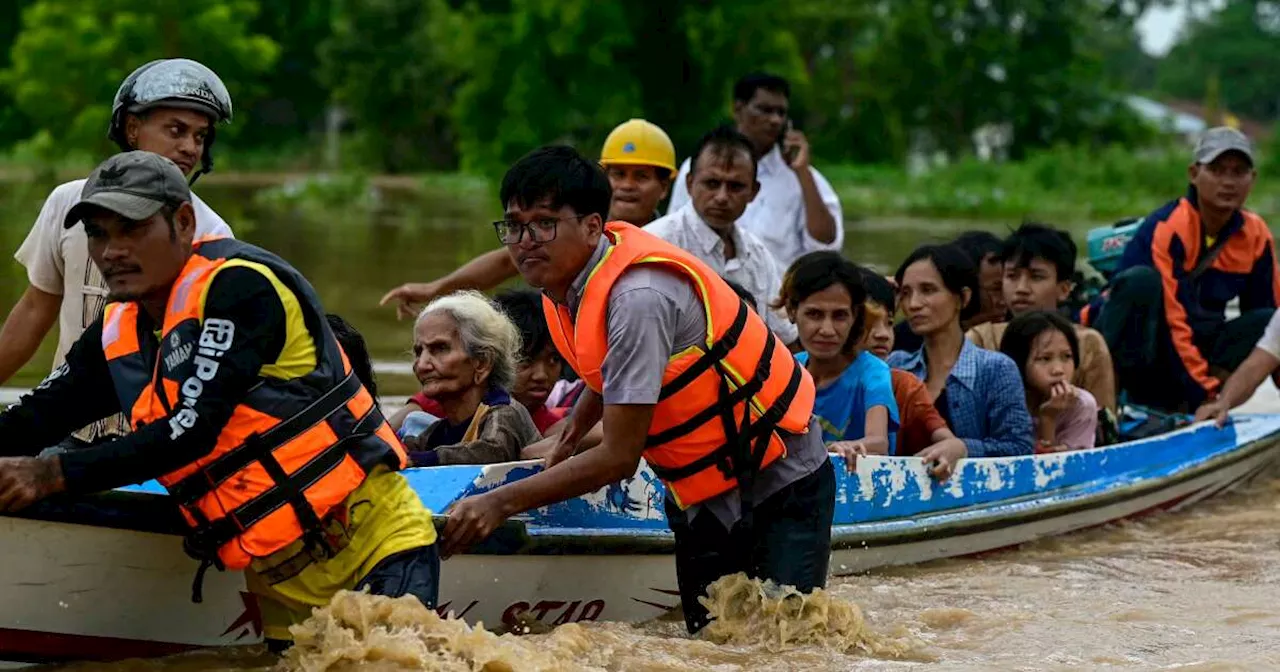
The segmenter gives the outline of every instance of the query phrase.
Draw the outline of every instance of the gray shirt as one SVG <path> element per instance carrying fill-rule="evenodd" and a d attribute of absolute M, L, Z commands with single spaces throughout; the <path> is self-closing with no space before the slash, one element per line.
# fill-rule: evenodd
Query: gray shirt
<path fill-rule="evenodd" d="M 707 326 L 705 312 L 693 286 L 680 274 L 654 266 L 639 266 L 625 271 L 611 287 L 607 315 L 607 352 L 602 368 L 603 386 L 602 395 L 604 404 L 656 404 L 659 398 L 664 371 L 671 354 L 705 342 Z M 760 502 L 784 487 L 815 472 L 828 458 L 816 420 L 811 419 L 810 430 L 805 435 L 780 432 L 787 449 L 787 455 L 762 471 L 753 484 L 753 501 Z M 691 521 L 704 506 L 713 513 L 726 529 L 731 529 L 741 516 L 740 494 L 736 489 L 688 509 L 687 513 Z M 611 244 L 604 237 L 567 294 L 568 307 L 575 316 L 588 277 Z"/>

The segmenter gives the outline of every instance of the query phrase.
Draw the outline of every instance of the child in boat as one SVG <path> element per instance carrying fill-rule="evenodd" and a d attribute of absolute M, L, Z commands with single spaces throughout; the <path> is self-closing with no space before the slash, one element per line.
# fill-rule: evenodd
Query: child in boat
<path fill-rule="evenodd" d="M 434 466 L 442 464 L 484 464 L 519 460 L 521 448 L 541 438 L 525 406 L 511 399 L 521 341 L 519 330 L 491 300 L 476 291 L 465 291 L 444 296 L 430 303 L 420 314 L 414 328 L 414 373 L 423 387 L 421 393 L 391 419 L 407 448 L 413 466 Z"/>
<path fill-rule="evenodd" d="M 800 256 L 786 273 L 776 307 L 783 308 L 797 328 L 803 351 L 795 355 L 815 379 L 817 394 L 813 412 L 819 421 L 829 450 L 845 456 L 849 468 L 853 469 L 856 455 L 889 454 L 893 448 L 890 435 L 898 429 L 898 409 L 893 394 L 889 368 L 884 362 L 862 348 L 868 324 L 864 306 L 866 294 L 858 267 L 834 251 L 819 251 Z"/>
<path fill-rule="evenodd" d="M 1057 313 L 1046 311 L 1033 311 L 1019 316 L 1009 323 L 1000 343 L 1001 351 L 1015 361 L 1020 371 L 1025 385 L 1028 408 L 1032 411 L 1036 437 L 1036 452 L 1041 453 L 1094 448 L 1097 420 L 1097 402 L 1089 391 L 1070 383 L 1079 360 L 1079 347 L 1076 331 L 1072 324 Z"/>
<path fill-rule="evenodd" d="M 968 455 L 965 444 L 953 434 L 933 403 L 923 382 L 908 372 L 898 369 L 890 370 L 895 401 L 898 405 L 900 429 L 895 438 L 893 454 L 907 456 L 915 455 L 934 464 L 933 475 L 945 481 L 957 462 Z M 885 277 L 869 269 L 861 268 L 862 279 L 867 292 L 867 312 L 870 326 L 863 348 L 884 361 L 894 349 L 894 337 L 895 291 Z"/>
<path fill-rule="evenodd" d="M 569 408 L 550 408 L 547 402 L 553 386 L 560 378 L 563 362 L 552 341 L 543 312 L 541 293 L 530 289 L 502 291 L 495 297 L 495 301 L 520 331 L 522 346 L 514 384 L 511 391 L 512 396 L 528 410 L 539 433 L 545 436 L 550 429 L 565 417 Z"/>

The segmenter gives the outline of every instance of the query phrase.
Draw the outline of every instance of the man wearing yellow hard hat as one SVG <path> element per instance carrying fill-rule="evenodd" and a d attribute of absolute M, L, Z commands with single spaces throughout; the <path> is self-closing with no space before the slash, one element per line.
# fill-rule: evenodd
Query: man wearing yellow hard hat
<path fill-rule="evenodd" d="M 641 227 L 658 218 L 658 206 L 667 196 L 676 170 L 674 145 L 667 134 L 658 126 L 642 119 L 631 119 L 617 126 L 607 137 L 601 152 L 600 164 L 604 167 L 612 189 L 609 219 L 625 221 Z M 465 289 L 488 290 L 517 275 L 517 270 L 508 253 L 500 248 L 480 255 L 448 275 L 428 283 L 406 283 L 388 292 L 380 301 L 381 306 L 395 301 L 400 317 L 414 316 L 417 308 L 439 296 Z"/>

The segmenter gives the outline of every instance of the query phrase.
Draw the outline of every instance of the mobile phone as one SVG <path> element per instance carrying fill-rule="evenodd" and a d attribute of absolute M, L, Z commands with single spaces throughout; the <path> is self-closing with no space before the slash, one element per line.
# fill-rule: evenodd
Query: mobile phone
<path fill-rule="evenodd" d="M 788 118 L 785 123 L 784 127 L 778 138 L 777 142 L 780 150 L 786 162 L 790 164 L 794 159 L 800 148 L 795 146 L 788 148 L 785 143 L 785 140 L 788 134 L 794 127 L 792 120 Z"/>

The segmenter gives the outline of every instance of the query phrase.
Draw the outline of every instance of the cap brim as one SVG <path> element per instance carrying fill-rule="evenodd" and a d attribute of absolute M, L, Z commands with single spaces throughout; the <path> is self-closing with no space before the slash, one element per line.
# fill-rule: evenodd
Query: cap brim
<path fill-rule="evenodd" d="M 1247 149 L 1239 147 L 1226 147 L 1213 151 L 1204 153 L 1196 157 L 1196 163 L 1203 164 L 1207 164 L 1211 163 L 1223 155 L 1232 152 L 1239 153 L 1247 159 L 1252 166 L 1255 162 L 1251 151 Z"/>
<path fill-rule="evenodd" d="M 101 208 L 115 213 L 126 219 L 137 221 L 148 219 L 161 209 L 163 202 L 137 195 L 123 192 L 101 192 L 80 200 L 68 213 L 64 221 L 64 228 L 71 228 L 78 222 L 82 221 L 86 213 L 95 207 Z"/>

